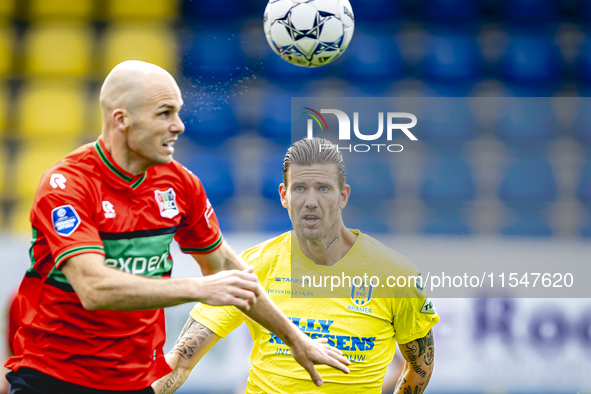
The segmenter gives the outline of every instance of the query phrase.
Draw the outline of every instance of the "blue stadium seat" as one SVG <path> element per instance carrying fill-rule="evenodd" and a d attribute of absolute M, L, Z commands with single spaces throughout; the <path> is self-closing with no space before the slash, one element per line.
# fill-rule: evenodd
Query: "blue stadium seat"
<path fill-rule="evenodd" d="M 425 179 L 420 192 L 421 198 L 430 206 L 437 209 L 449 209 L 460 208 L 464 202 L 475 199 L 475 186 L 469 166 L 463 160 L 456 158 L 433 160 L 427 167 L 425 173 Z"/>
<path fill-rule="evenodd" d="M 495 126 L 494 131 L 496 137 L 510 147 L 515 149 L 518 154 L 522 156 L 529 156 L 540 152 L 550 142 L 556 139 L 559 126 L 552 107 L 548 99 L 533 100 L 529 99 L 510 98 L 505 101 L 505 107 L 501 110 L 504 116 L 499 120 Z"/>
<path fill-rule="evenodd" d="M 591 161 L 588 161 L 582 169 L 579 184 L 577 190 L 577 197 L 580 202 L 584 204 L 587 208 L 591 210 Z"/>
<path fill-rule="evenodd" d="M 270 139 L 278 143 L 286 145 L 291 145 L 291 96 L 286 92 L 269 93 L 266 98 L 264 106 L 266 115 L 259 126 L 259 132 L 262 136 Z"/>
<path fill-rule="evenodd" d="M 480 2 L 471 0 L 423 0 L 421 9 L 426 18 L 435 21 L 442 23 L 453 23 L 476 20 L 480 18 L 481 11 L 480 8 Z"/>
<path fill-rule="evenodd" d="M 429 39 L 428 48 L 428 54 L 423 61 L 422 68 L 423 75 L 428 79 L 434 81 L 439 81 L 447 83 L 453 83 L 473 81 L 477 80 L 481 74 L 481 63 L 479 51 L 475 38 L 467 35 L 434 32 Z"/>
<path fill-rule="evenodd" d="M 234 182 L 232 176 L 232 168 L 234 164 L 231 159 L 231 155 L 227 155 L 212 153 L 198 153 L 191 156 L 186 156 L 182 164 L 196 175 L 202 182 L 208 197 L 214 207 L 220 205 L 234 195 Z"/>
<path fill-rule="evenodd" d="M 550 37 L 544 37 L 536 35 L 517 35 L 512 37 L 509 45 L 501 61 L 501 72 L 503 77 L 509 81 L 530 84 L 534 84 L 551 83 L 556 81 L 559 73 L 558 61 L 559 57 L 558 49 Z"/>
<path fill-rule="evenodd" d="M 591 153 L 591 103 L 588 99 L 584 99 L 579 109 L 579 114 L 575 122 L 574 127 L 574 131 L 575 137 L 583 146 L 587 148 L 588 152 Z"/>
<path fill-rule="evenodd" d="M 277 234 L 283 232 L 290 231 L 292 227 L 288 212 L 280 203 L 278 197 L 276 201 L 265 200 L 264 213 L 262 216 L 261 231 Z"/>
<path fill-rule="evenodd" d="M 451 235 L 467 235 L 471 233 L 469 226 L 460 218 L 458 211 L 438 211 L 436 220 L 427 221 L 423 231 L 426 234 Z"/>
<path fill-rule="evenodd" d="M 263 159 L 262 168 L 262 182 L 261 193 L 264 198 L 275 201 L 279 201 L 278 187 L 283 182 L 282 171 L 282 165 L 284 157 L 283 151 L 280 155 L 275 155 L 267 157 Z"/>
<path fill-rule="evenodd" d="M 209 146 L 216 146 L 221 144 L 228 138 L 232 137 L 238 134 L 240 126 L 225 96 L 219 96 L 201 92 L 190 94 L 188 90 L 185 90 L 184 105 L 180 115 L 185 125 L 185 132 L 186 136 L 199 144 Z"/>
<path fill-rule="evenodd" d="M 508 169 L 505 179 L 502 182 L 500 188 L 500 198 L 508 204 L 508 206 L 524 210 L 540 209 L 544 207 L 547 203 L 555 201 L 557 194 L 557 190 L 551 167 L 544 159 L 524 159 Z"/>
<path fill-rule="evenodd" d="M 498 6 L 504 17 L 512 21 L 527 22 L 538 22 L 549 21 L 554 20 L 558 12 L 557 6 L 560 2 L 553 0 L 503 0 Z"/>
<path fill-rule="evenodd" d="M 263 67 L 265 74 L 271 81 L 277 85 L 290 90 L 295 89 L 299 89 L 302 84 L 321 77 L 322 75 L 322 68 L 310 68 L 297 66 L 289 63 L 282 59 L 269 48 L 268 50 L 268 54 L 263 61 Z"/>
<path fill-rule="evenodd" d="M 551 236 L 553 232 L 551 228 L 544 222 L 538 218 L 527 218 L 523 219 L 516 223 L 508 226 L 503 230 L 503 235 L 514 236 Z"/>
<path fill-rule="evenodd" d="M 581 81 L 588 85 L 591 85 L 591 42 L 586 40 L 581 49 L 578 59 L 578 73 L 580 77 Z"/>
<path fill-rule="evenodd" d="M 392 177 L 389 163 L 367 157 L 359 159 L 345 158 L 347 174 L 346 182 L 351 186 L 351 192 L 346 212 L 347 225 L 368 232 L 384 233 L 392 231 L 392 223 L 387 219 L 391 216 L 385 201 L 395 199 L 395 186 Z"/>
<path fill-rule="evenodd" d="M 402 6 L 402 2 L 387 0 L 365 0 L 362 2 L 351 1 L 356 22 L 369 22 L 377 20 L 386 20 L 390 21 L 400 16 L 402 11 L 401 6 Z"/>
<path fill-rule="evenodd" d="M 224 77 L 226 87 L 231 88 L 231 83 L 237 81 L 242 73 L 245 62 L 244 56 L 240 46 L 239 38 L 235 30 L 214 28 L 186 35 L 183 41 L 183 74 L 187 77 L 194 77 L 198 78 L 209 77 Z"/>
<path fill-rule="evenodd" d="M 372 200 L 376 200 L 381 201 L 395 198 L 395 187 L 388 162 L 379 161 L 375 158 L 359 159 L 346 158 L 347 177 L 346 181 L 351 187 L 351 199 Z"/>
<path fill-rule="evenodd" d="M 506 224 L 502 234 L 506 235 L 541 236 L 553 235 L 551 227 L 540 218 L 540 210 L 556 199 L 557 191 L 550 165 L 543 159 L 524 159 L 508 169 L 507 174 L 500 187 L 500 198 L 511 208 L 515 209 L 519 219 Z"/>
<path fill-rule="evenodd" d="M 346 57 L 344 64 L 345 74 L 348 78 L 350 82 L 355 84 L 372 82 L 384 86 L 384 81 L 399 79 L 404 76 L 404 65 L 399 51 L 394 40 L 393 35 L 379 34 L 380 33 L 369 35 L 362 32 L 356 32 L 355 37 L 343 56 Z"/>
<path fill-rule="evenodd" d="M 182 5 L 182 14 L 185 19 L 211 22 L 213 21 L 226 22 L 230 18 L 237 18 L 244 14 L 246 3 L 245 1 L 235 1 L 229 2 L 225 0 L 211 0 L 205 1 L 187 0 L 183 0 Z M 262 18 L 263 7 L 260 12 Z"/>
<path fill-rule="evenodd" d="M 421 112 L 421 120 L 413 130 L 418 139 L 425 142 L 434 148 L 441 154 L 445 155 L 450 154 L 457 156 L 465 142 L 475 139 L 478 135 L 479 128 L 475 121 L 473 114 L 466 101 L 466 100 L 459 98 L 442 101 L 429 101 L 430 104 L 424 107 Z"/>

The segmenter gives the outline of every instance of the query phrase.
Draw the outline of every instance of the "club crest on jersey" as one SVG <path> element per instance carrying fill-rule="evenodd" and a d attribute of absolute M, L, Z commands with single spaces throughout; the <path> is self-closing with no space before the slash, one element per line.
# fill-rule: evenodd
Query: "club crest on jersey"
<path fill-rule="evenodd" d="M 158 204 L 161 216 L 170 219 L 176 216 L 179 212 L 178 207 L 176 203 L 176 195 L 172 187 L 166 191 L 155 191 L 155 198 Z"/>
<path fill-rule="evenodd" d="M 355 284 L 352 284 L 351 292 L 350 296 L 353 303 L 357 306 L 362 306 L 368 304 L 372 297 L 373 287 L 370 282 L 366 284 L 362 282 L 360 286 L 355 286 Z"/>
<path fill-rule="evenodd" d="M 77 228 L 81 222 L 80 218 L 75 209 L 70 205 L 65 205 L 56 208 L 52 210 L 51 215 L 53 226 L 56 232 L 61 236 L 67 237 L 71 235 Z"/>

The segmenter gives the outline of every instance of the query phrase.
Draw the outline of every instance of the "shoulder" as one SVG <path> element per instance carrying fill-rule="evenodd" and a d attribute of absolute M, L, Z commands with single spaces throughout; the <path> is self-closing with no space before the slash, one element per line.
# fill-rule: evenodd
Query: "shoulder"
<path fill-rule="evenodd" d="M 153 167 L 153 171 L 157 177 L 168 177 L 174 179 L 187 187 L 187 192 L 200 192 L 203 190 L 203 186 L 199 178 L 190 170 L 177 161 L 173 160 L 169 163 Z"/>
<path fill-rule="evenodd" d="M 98 178 L 98 173 L 96 157 L 93 154 L 93 143 L 89 143 L 78 148 L 54 164 L 42 175 L 38 190 L 38 194 L 50 191 L 59 191 L 70 192 L 85 189 L 87 186 Z"/>
<path fill-rule="evenodd" d="M 280 258 L 291 253 L 291 232 L 286 232 L 277 237 L 272 238 L 244 251 L 241 255 L 243 260 L 250 264 L 263 263 L 267 264 L 273 261 L 276 261 Z"/>
<path fill-rule="evenodd" d="M 418 270 L 415 264 L 405 256 L 385 245 L 374 237 L 364 234 L 360 232 L 361 240 L 360 246 L 363 254 L 364 252 L 371 256 L 373 261 L 379 261 L 381 266 L 394 272 L 403 273 L 416 273 Z"/>

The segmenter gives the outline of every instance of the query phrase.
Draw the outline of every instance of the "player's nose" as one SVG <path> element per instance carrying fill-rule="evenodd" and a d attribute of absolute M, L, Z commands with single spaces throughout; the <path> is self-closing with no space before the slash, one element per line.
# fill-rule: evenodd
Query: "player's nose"
<path fill-rule="evenodd" d="M 318 201 L 316 192 L 312 189 L 310 189 L 306 195 L 305 204 L 306 208 L 310 209 L 313 208 L 317 207 Z"/>
<path fill-rule="evenodd" d="M 179 134 L 184 132 L 185 128 L 185 126 L 179 115 L 177 114 L 174 121 L 171 126 L 170 129 L 170 131 L 176 134 Z"/>

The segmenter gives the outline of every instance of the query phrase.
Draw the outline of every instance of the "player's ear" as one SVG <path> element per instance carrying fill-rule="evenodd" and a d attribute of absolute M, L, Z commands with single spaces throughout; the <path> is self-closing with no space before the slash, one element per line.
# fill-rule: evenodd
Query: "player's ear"
<path fill-rule="evenodd" d="M 341 196 L 340 209 L 343 209 L 347 205 L 348 199 L 350 195 L 351 189 L 350 185 L 347 184 L 346 183 L 341 191 Z"/>
<path fill-rule="evenodd" d="M 112 120 L 112 124 L 113 128 L 123 131 L 127 130 L 131 124 L 131 118 L 129 112 L 124 109 L 118 108 L 113 110 L 111 118 Z"/>
<path fill-rule="evenodd" d="M 279 186 L 279 193 L 282 206 L 287 209 L 288 207 L 286 194 L 287 190 L 284 184 L 282 182 Z"/>

